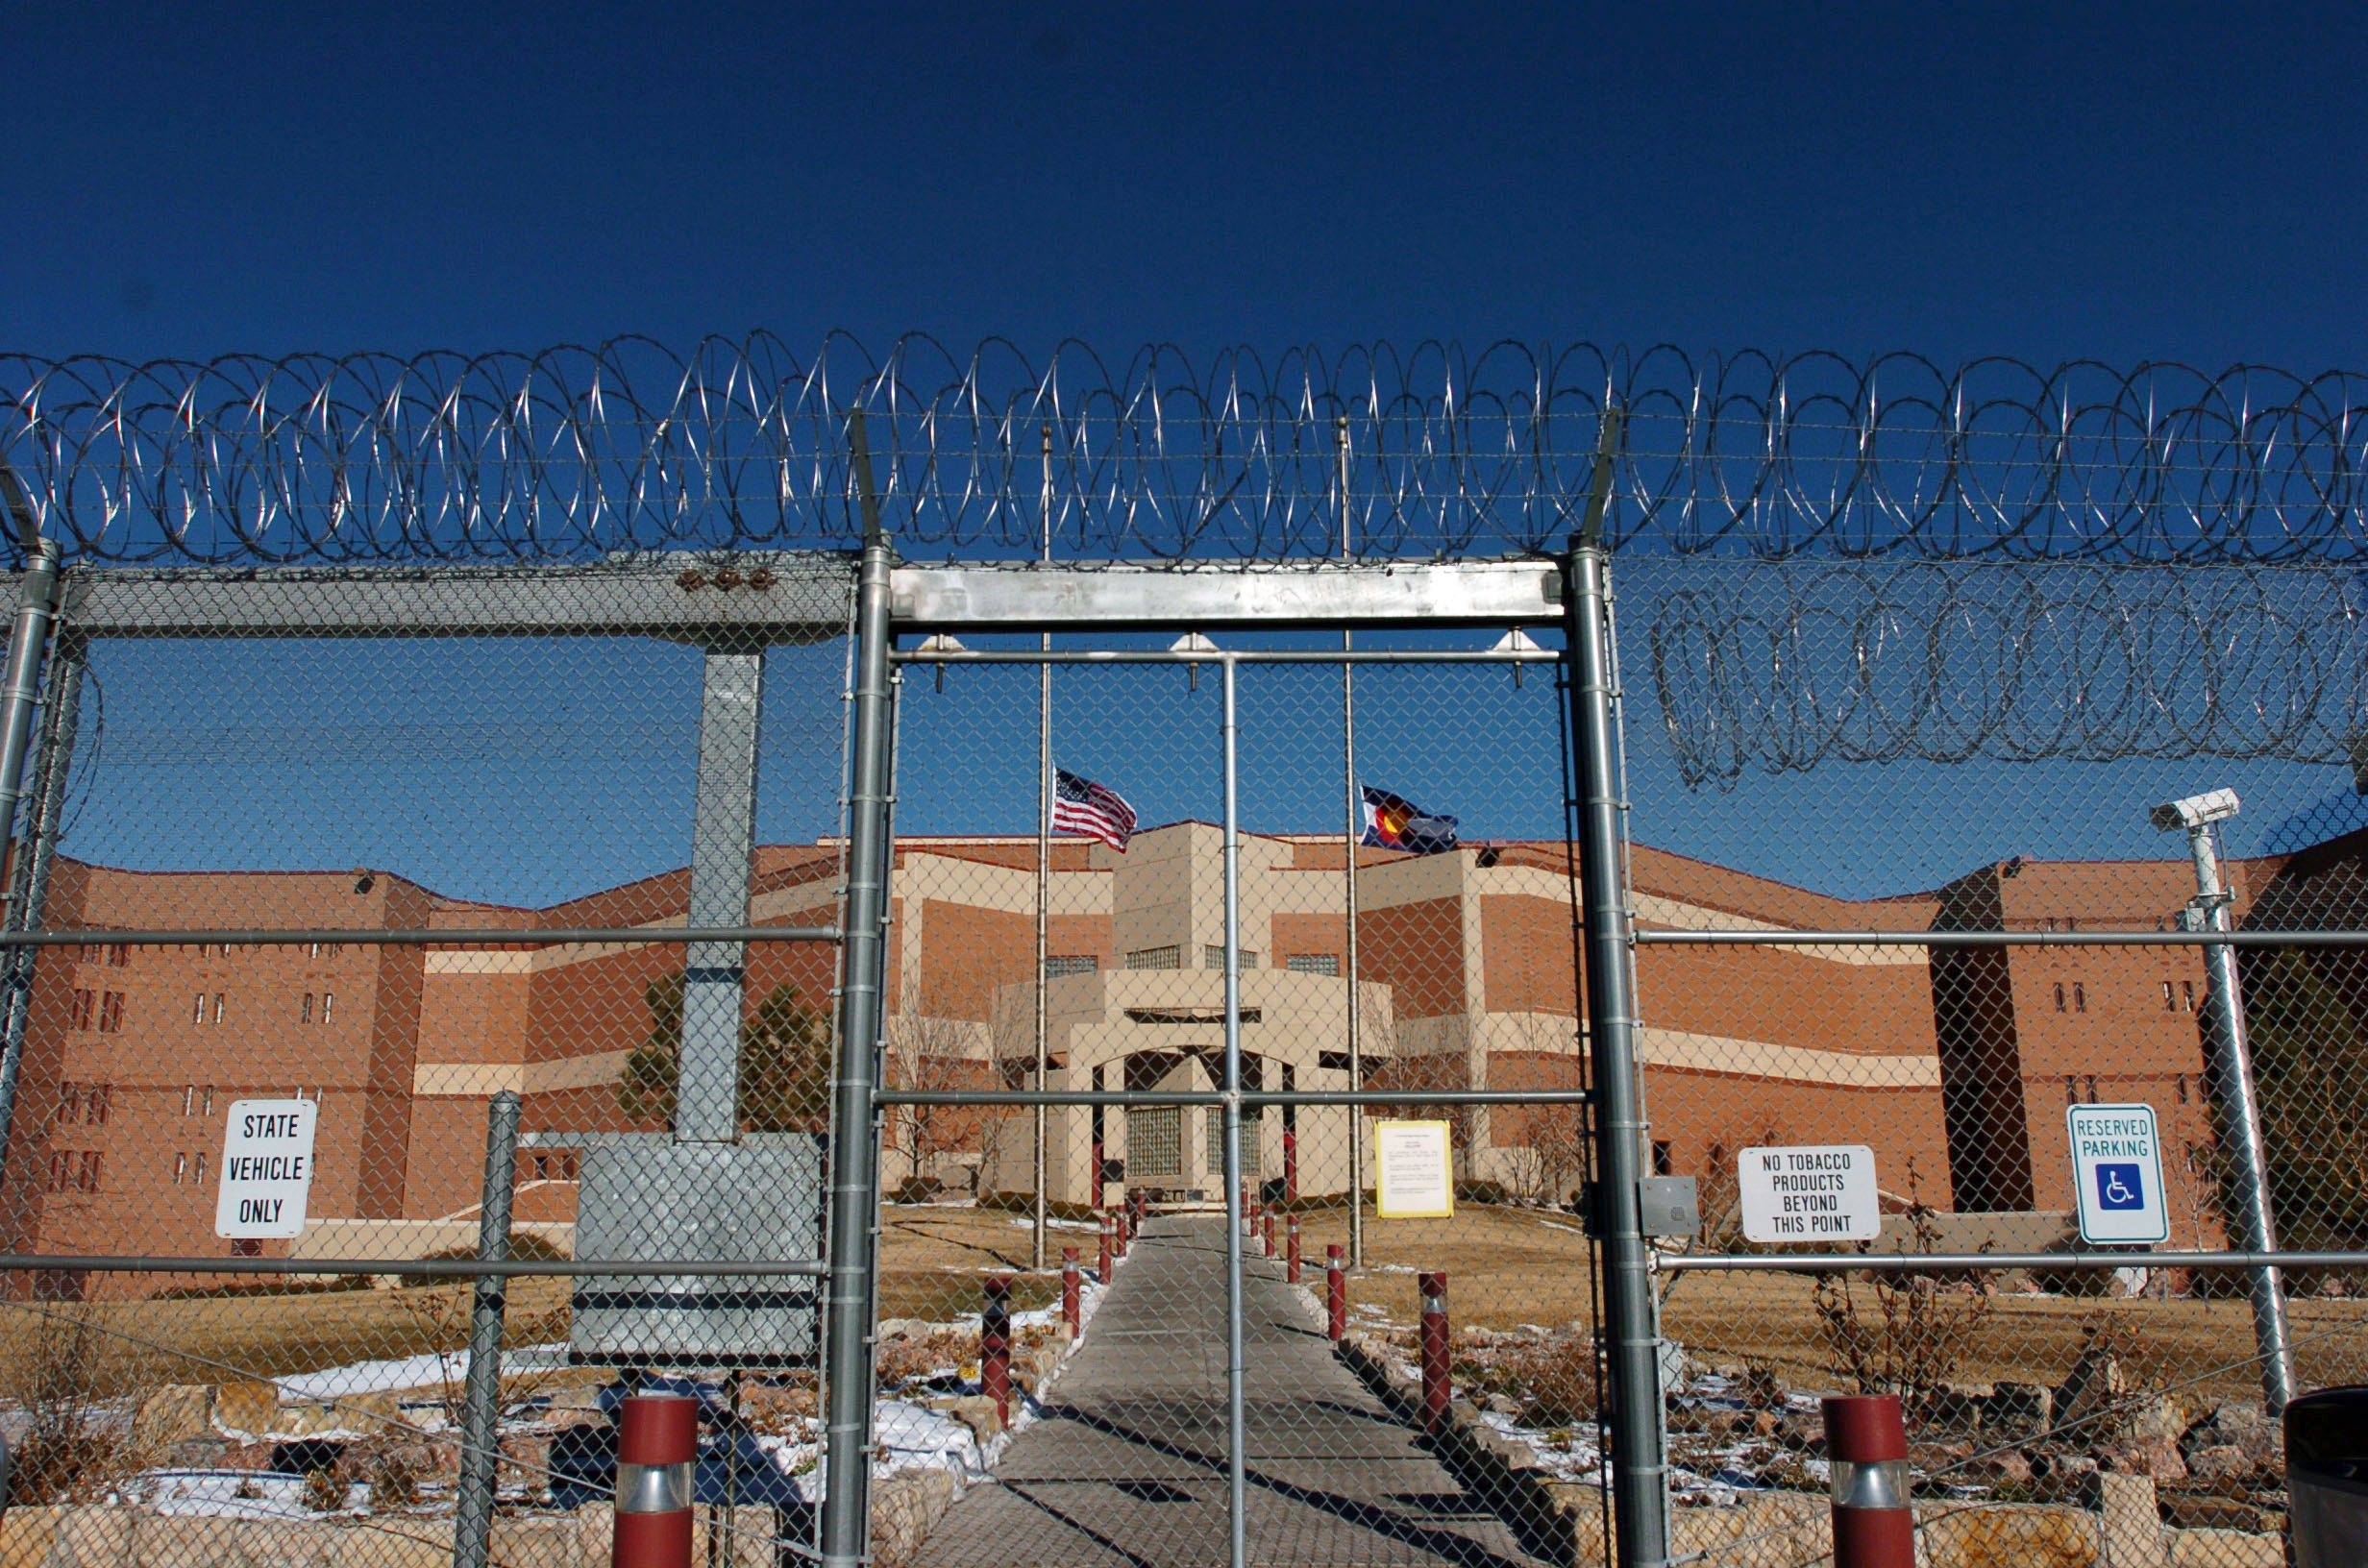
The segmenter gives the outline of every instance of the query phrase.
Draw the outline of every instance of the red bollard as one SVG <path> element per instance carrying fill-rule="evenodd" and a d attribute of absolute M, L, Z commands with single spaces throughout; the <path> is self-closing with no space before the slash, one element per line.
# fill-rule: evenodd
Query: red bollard
<path fill-rule="evenodd" d="M 612 1545 L 612 1568 L 691 1568 L 693 1537 L 693 1476 L 697 1454 L 699 1404 L 694 1398 L 634 1394 L 624 1401 L 619 1439 Z"/>
<path fill-rule="evenodd" d="M 1339 1342 L 1344 1337 L 1347 1320 L 1347 1299 L 1344 1244 L 1327 1244 L 1326 1285 L 1328 1335 L 1332 1341 Z"/>
<path fill-rule="evenodd" d="M 1113 1233 L 1113 1260 L 1123 1259 L 1126 1255 L 1131 1229 L 1131 1219 L 1129 1211 L 1122 1207 L 1114 1217 Z"/>
<path fill-rule="evenodd" d="M 1078 1248 L 1072 1246 L 1063 1248 L 1062 1289 L 1062 1316 L 1073 1338 L 1080 1329 L 1081 1269 Z"/>
<path fill-rule="evenodd" d="M 1001 1421 L 1009 1425 L 1011 1397 L 1010 1369 L 1011 1339 L 1009 1299 L 1011 1281 L 1008 1277 L 992 1277 L 983 1282 L 983 1304 L 980 1342 L 981 1394 L 995 1402 Z"/>
<path fill-rule="evenodd" d="M 1099 1226 L 1098 1269 L 1098 1277 L 1107 1285 L 1112 1272 L 1114 1233 L 1114 1220 L 1112 1215 L 1105 1213 L 1101 1216 Z"/>
<path fill-rule="evenodd" d="M 1449 1326 L 1446 1292 L 1446 1275 L 1443 1272 L 1424 1272 L 1417 1277 L 1420 1295 L 1419 1343 L 1422 1428 L 1426 1433 L 1439 1433 L 1447 1429 L 1450 1395 L 1449 1354 Z"/>
<path fill-rule="evenodd" d="M 1265 1256 L 1271 1258 L 1277 1256 L 1275 1238 L 1274 1211 L 1270 1208 L 1265 1208 L 1262 1214 L 1262 1226 Z"/>
<path fill-rule="evenodd" d="M 1915 1555 L 1907 1447 L 1900 1403 L 1895 1395 L 1829 1396 L 1822 1401 L 1826 1448 L 1830 1463 L 1835 1568 L 1914 1568 Z"/>
<path fill-rule="evenodd" d="M 1296 1285 L 1301 1280 L 1302 1251 L 1299 1217 L 1294 1211 L 1286 1215 L 1287 1245 L 1286 1256 L 1286 1283 Z"/>

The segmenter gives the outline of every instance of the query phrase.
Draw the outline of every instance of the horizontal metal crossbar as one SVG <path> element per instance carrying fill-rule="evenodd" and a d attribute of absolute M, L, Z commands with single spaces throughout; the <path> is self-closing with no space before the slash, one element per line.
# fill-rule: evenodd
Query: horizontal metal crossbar
<path fill-rule="evenodd" d="M 97 638 L 273 637 L 337 638 L 371 637 L 649 636 L 672 641 L 749 647 L 820 642 L 846 635 L 852 557 L 829 552 L 746 553 L 734 557 L 725 572 L 684 555 L 652 555 L 619 564 L 488 567 L 268 568 L 241 571 L 117 569 L 75 572 L 64 582 L 63 618 L 81 635 Z"/>
<path fill-rule="evenodd" d="M 1553 649 L 935 649 L 924 648 L 891 653 L 893 662 L 936 665 L 987 664 L 1302 664 L 1324 665 L 1358 664 L 1547 664 L 1559 661 L 1562 653 Z"/>
<path fill-rule="evenodd" d="M 298 1259 L 87 1255 L 0 1255 L 0 1272 L 354 1275 L 447 1277 L 575 1276 L 822 1277 L 828 1272 L 825 1262 L 811 1260 L 771 1262 L 667 1260 L 634 1261 L 422 1259 L 418 1260 Z"/>
<path fill-rule="evenodd" d="M 2302 930 L 2213 932 L 2163 931 L 2019 931 L 1771 930 L 1739 929 L 1698 930 L 1640 929 L 1632 931 L 1632 939 L 1638 945 L 1831 945 L 1965 947 L 2007 945 L 2051 947 L 2165 946 L 2368 946 L 2368 930 Z"/>
<path fill-rule="evenodd" d="M 2248 1252 L 2244 1251 L 2086 1252 L 2056 1253 L 1852 1254 L 1777 1255 L 1659 1255 L 1656 1267 L 1665 1272 L 1711 1271 L 1845 1272 L 1862 1270 L 1914 1273 L 1936 1271 L 2034 1269 L 2102 1269 L 2131 1267 L 2180 1267 L 2216 1269 L 2368 1267 L 2368 1252 L 2347 1251 Z"/>
<path fill-rule="evenodd" d="M 211 945 L 285 946 L 314 944 L 483 946 L 487 945 L 646 944 L 793 942 L 838 942 L 843 934 L 835 927 L 779 926 L 687 927 L 503 928 L 410 929 L 336 928 L 290 929 L 228 928 L 115 930 L 99 928 L 0 933 L 0 947 L 100 945 L 157 946 Z"/>
<path fill-rule="evenodd" d="M 1592 1102 L 1591 1090 L 1318 1090 L 1243 1091 L 1239 1100 L 1246 1106 L 1585 1105 Z M 1229 1096 L 1217 1090 L 1184 1091 L 976 1091 L 883 1089 L 873 1095 L 876 1104 L 923 1106 L 1070 1106 L 1146 1107 L 1223 1105 Z"/>
<path fill-rule="evenodd" d="M 893 573 L 893 616 L 900 625 L 1014 630 L 1254 626 L 1266 628 L 1407 625 L 1511 625 L 1559 623 L 1564 614 L 1561 574 L 1552 561 L 1515 559 L 1428 563 L 1316 563 L 1260 567 L 1237 563 L 1151 567 L 1125 563 L 1096 571 L 1048 570 L 1033 566 L 901 567 Z"/>

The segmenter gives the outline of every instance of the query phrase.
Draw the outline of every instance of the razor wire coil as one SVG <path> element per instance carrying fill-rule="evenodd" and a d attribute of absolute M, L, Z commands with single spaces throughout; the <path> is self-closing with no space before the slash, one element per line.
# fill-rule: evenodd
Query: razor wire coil
<path fill-rule="evenodd" d="M 1124 558 L 1445 557 L 1557 549 L 1583 512 L 1601 411 L 1616 404 L 1629 421 L 1610 524 L 1622 552 L 1694 556 L 2352 563 L 2368 554 L 2361 379 L 2239 366 L 2213 374 L 2173 364 L 2037 366 L 1992 357 L 1951 368 L 1912 355 L 1689 355 L 1669 348 L 1416 345 L 1192 357 L 1153 345 L 1120 362 L 1073 341 L 1036 360 L 999 339 L 966 350 L 909 335 L 879 355 L 836 335 L 807 358 L 761 332 L 676 352 L 642 337 L 527 354 L 229 355 L 206 362 L 0 356 L 0 451 L 24 482 L 37 522 L 86 563 L 214 565 L 585 560 L 632 551 L 839 547 L 857 540 L 843 423 L 851 405 L 867 409 L 891 524 L 907 554 L 1036 553 L 1082 562 Z M 1335 447 L 1344 421 L 1350 455 L 1345 541 Z"/>

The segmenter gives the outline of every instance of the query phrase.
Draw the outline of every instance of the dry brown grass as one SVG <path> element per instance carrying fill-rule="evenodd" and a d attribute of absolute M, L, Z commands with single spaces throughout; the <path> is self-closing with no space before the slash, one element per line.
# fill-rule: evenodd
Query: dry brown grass
<path fill-rule="evenodd" d="M 467 1284 L 398 1291 L 349 1291 L 82 1304 L 67 1310 L 129 1354 L 103 1357 L 95 1391 L 102 1398 L 162 1382 L 217 1383 L 233 1376 L 266 1379 L 365 1360 L 457 1349 L 465 1339 Z M 1451 1221 L 1368 1221 L 1368 1268 L 1350 1279 L 1351 1303 L 1380 1310 L 1380 1320 L 1411 1328 L 1417 1312 L 1415 1271 L 1445 1270 L 1458 1327 L 1592 1332 L 1587 1246 L 1571 1215 L 1467 1204 Z M 1963 1351 L 1959 1381 L 2060 1383 L 2079 1357 L 2084 1328 L 2101 1319 L 2127 1326 L 2134 1374 L 2153 1386 L 2190 1383 L 2208 1397 L 2242 1397 L 2254 1391 L 2249 1310 L 2243 1302 L 2073 1299 L 2006 1295 Z M 889 1205 L 882 1211 L 882 1316 L 946 1321 L 978 1310 L 980 1281 L 998 1272 L 1014 1278 L 1014 1307 L 1024 1311 L 1056 1299 L 1058 1274 L 1029 1275 L 1030 1234 L 1009 1213 L 952 1207 Z M 1680 1276 L 1666 1303 L 1665 1329 L 1702 1361 L 1763 1364 L 1791 1387 L 1813 1390 L 1841 1385 L 1814 1313 L 1813 1281 L 1797 1276 L 1739 1274 Z M 2289 1308 L 2306 1384 L 2368 1381 L 2368 1302 L 2297 1299 Z M 531 1277 L 511 1286 L 509 1342 L 520 1345 L 564 1338 L 569 1280 Z M 25 1364 L 57 1322 L 27 1302 L 0 1302 L 0 1364 Z M 1306 1278 L 1320 1290 L 1325 1243 L 1346 1240 L 1345 1213 L 1320 1209 L 1301 1213 Z M 1094 1230 L 1056 1229 L 1050 1255 L 1073 1243 L 1090 1265 L 1098 1243 Z"/>
<path fill-rule="evenodd" d="M 0 1361 L 18 1362 L 68 1314 L 86 1322 L 111 1345 L 145 1353 L 136 1358 L 104 1360 L 96 1392 L 106 1398 L 158 1383 L 218 1383 L 236 1377 L 263 1380 L 357 1361 L 458 1349 L 466 1344 L 469 1285 L 463 1284 L 403 1291 L 363 1290 L 168 1300 L 109 1300 L 62 1308 L 19 1301 L 0 1302 Z M 569 1280 L 532 1277 L 514 1281 L 508 1293 L 508 1342 L 518 1345 L 545 1342 L 565 1335 Z M 441 1313 L 424 1314 L 421 1297 L 456 1297 L 457 1308 Z"/>

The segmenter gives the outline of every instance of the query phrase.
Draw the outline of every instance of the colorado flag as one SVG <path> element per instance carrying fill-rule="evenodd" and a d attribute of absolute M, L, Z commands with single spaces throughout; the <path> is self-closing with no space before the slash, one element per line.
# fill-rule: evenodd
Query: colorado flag
<path fill-rule="evenodd" d="M 1449 851 L 1457 847 L 1459 818 L 1427 813 L 1400 796 L 1368 786 L 1361 786 L 1364 824 L 1362 845 L 1420 854 Z"/>

